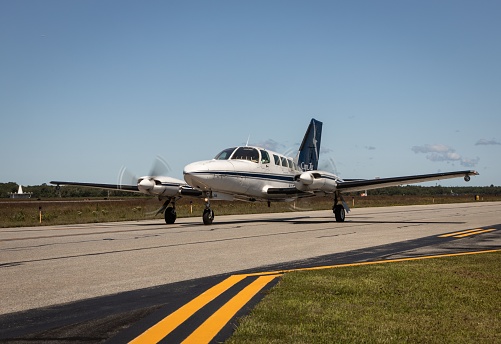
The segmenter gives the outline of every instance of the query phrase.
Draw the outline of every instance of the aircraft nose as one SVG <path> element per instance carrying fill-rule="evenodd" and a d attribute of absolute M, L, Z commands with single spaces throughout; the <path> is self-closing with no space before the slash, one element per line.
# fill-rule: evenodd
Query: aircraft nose
<path fill-rule="evenodd" d="M 204 190 L 219 190 L 228 180 L 228 178 L 223 178 L 224 175 L 226 177 L 234 171 L 234 166 L 230 161 L 224 160 L 207 160 L 209 161 L 204 161 L 192 163 L 186 166 L 185 167 L 183 172 L 185 181 L 192 187 Z"/>
<path fill-rule="evenodd" d="M 208 167 L 204 164 L 199 162 L 194 162 L 196 163 L 191 163 L 185 166 L 183 172 L 184 175 L 193 175 L 198 173 L 202 173 L 208 171 Z"/>
<path fill-rule="evenodd" d="M 204 164 L 199 162 L 195 162 L 187 165 L 184 168 L 183 173 L 185 181 L 190 185 L 196 187 L 201 188 L 202 181 L 204 177 L 204 172 L 206 173 L 208 171 L 208 167 Z"/>

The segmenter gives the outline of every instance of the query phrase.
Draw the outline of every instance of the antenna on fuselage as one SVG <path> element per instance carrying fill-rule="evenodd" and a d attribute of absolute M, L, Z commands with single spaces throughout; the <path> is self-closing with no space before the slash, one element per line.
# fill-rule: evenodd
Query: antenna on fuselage
<path fill-rule="evenodd" d="M 248 145 L 249 147 L 250 135 L 249 133 L 247 141 L 245 146 L 247 147 Z"/>

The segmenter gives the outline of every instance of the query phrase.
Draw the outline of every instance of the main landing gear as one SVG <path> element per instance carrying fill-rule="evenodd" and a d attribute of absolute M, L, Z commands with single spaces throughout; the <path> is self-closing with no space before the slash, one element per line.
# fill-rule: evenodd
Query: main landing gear
<path fill-rule="evenodd" d="M 177 218 L 177 214 L 175 208 L 176 207 L 167 207 L 164 213 L 164 217 L 166 224 L 174 224 Z"/>
<path fill-rule="evenodd" d="M 338 192 L 336 192 L 335 195 L 334 200 L 334 204 L 332 209 L 335 216 L 336 222 L 344 222 L 345 220 L 346 213 L 345 208 L 343 204 L 342 198 Z M 342 203 L 339 203 L 339 198 L 340 198 Z"/>
<path fill-rule="evenodd" d="M 211 193 L 207 192 L 205 194 L 205 208 L 203 214 L 203 222 L 205 225 L 209 225 L 212 224 L 214 217 L 214 213 L 212 209 L 210 207 L 210 194 Z"/>
<path fill-rule="evenodd" d="M 168 198 L 164 203 L 162 207 L 157 211 L 157 214 L 164 213 L 164 217 L 166 224 L 174 224 L 177 218 L 177 215 L 175 207 L 175 203 L 176 199 L 174 198 Z M 172 202 L 172 206 L 168 205 Z"/>
<path fill-rule="evenodd" d="M 176 198 L 174 197 L 165 200 L 163 206 L 158 210 L 156 214 L 164 213 L 165 224 L 174 224 L 177 218 L 176 207 L 175 208 Z M 203 223 L 206 225 L 211 225 L 214 219 L 214 213 L 210 206 L 210 198 L 211 196 L 209 192 L 205 192 L 205 208 L 203 212 Z"/>

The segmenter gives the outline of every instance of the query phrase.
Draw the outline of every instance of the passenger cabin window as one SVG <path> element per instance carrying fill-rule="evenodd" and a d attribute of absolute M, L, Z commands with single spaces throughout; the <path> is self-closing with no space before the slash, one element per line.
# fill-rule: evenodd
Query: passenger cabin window
<path fill-rule="evenodd" d="M 280 160 L 279 156 L 275 155 L 273 155 L 274 159 L 275 165 L 280 165 Z"/>
<path fill-rule="evenodd" d="M 270 162 L 270 158 L 268 152 L 264 150 L 259 151 L 261 152 L 261 163 L 264 164 L 269 164 Z"/>
<path fill-rule="evenodd" d="M 287 158 L 288 166 L 291 170 L 293 167 L 293 165 L 292 160 L 288 159 Z"/>
<path fill-rule="evenodd" d="M 282 166 L 284 167 L 288 167 L 286 158 L 282 157 L 281 158 Z"/>
<path fill-rule="evenodd" d="M 225 160 L 229 159 L 232 153 L 235 149 L 235 147 L 231 148 L 229 148 L 224 150 L 217 155 L 216 155 L 215 159 L 218 160 Z"/>
<path fill-rule="evenodd" d="M 258 163 L 259 161 L 259 153 L 257 149 L 250 147 L 239 147 L 235 152 L 232 157 L 232 159 L 239 160 L 246 160 Z"/>

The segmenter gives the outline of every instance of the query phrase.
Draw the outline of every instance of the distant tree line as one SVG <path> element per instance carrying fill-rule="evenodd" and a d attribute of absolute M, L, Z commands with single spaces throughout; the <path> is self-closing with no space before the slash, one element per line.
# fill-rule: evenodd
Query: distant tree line
<path fill-rule="evenodd" d="M 368 194 L 372 196 L 381 195 L 405 195 L 428 196 L 451 195 L 501 195 L 501 186 L 496 186 L 492 185 L 483 187 L 457 187 L 435 186 L 428 187 L 411 185 L 399 186 L 372 190 L 368 190 Z M 132 192 L 128 192 L 81 187 L 71 186 L 61 186 L 58 192 L 55 186 L 44 184 L 40 185 L 28 186 L 23 186 L 23 192 L 33 192 L 32 198 L 56 198 L 60 197 L 67 198 L 96 198 L 119 197 L 135 197 L 142 196 L 142 194 Z M 11 193 L 18 191 L 18 184 L 12 182 L 7 183 L 0 183 L 0 198 L 9 198 Z"/>
<path fill-rule="evenodd" d="M 23 186 L 23 192 L 33 192 L 32 198 L 60 198 L 58 197 L 67 198 L 96 198 L 119 197 L 138 197 L 143 195 L 139 193 L 110 190 L 110 191 L 102 189 L 84 187 L 68 186 L 61 186 L 58 192 L 56 186 L 44 184 L 40 185 L 28 186 Z M 11 182 L 7 183 L 0 183 L 0 198 L 9 198 L 11 193 L 18 191 L 18 184 Z"/>

